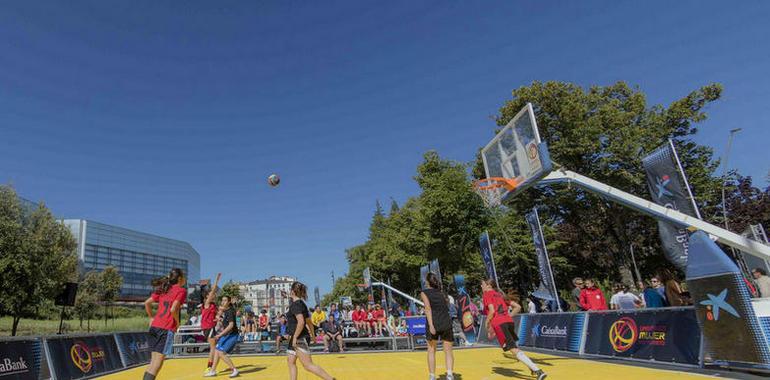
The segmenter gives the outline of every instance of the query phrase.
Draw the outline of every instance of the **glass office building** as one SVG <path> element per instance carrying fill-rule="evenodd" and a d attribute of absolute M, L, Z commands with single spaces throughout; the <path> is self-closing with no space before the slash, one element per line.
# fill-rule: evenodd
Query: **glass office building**
<path fill-rule="evenodd" d="M 79 266 L 83 271 L 102 270 L 108 266 L 115 266 L 124 278 L 119 300 L 134 301 L 147 299 L 152 290 L 151 284 L 152 279 L 167 275 L 171 268 L 178 267 L 184 270 L 189 284 L 196 284 L 200 277 L 200 255 L 189 243 L 83 219 L 68 219 L 63 222 L 72 232 L 78 243 Z"/>

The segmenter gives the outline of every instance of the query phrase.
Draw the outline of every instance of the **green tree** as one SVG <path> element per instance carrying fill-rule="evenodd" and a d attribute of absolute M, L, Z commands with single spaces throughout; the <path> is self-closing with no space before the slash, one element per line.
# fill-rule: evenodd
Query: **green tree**
<path fill-rule="evenodd" d="M 107 310 L 116 300 L 123 283 L 122 275 L 118 272 L 117 268 L 113 266 L 107 266 L 101 273 L 100 297 L 104 307 L 104 317 L 105 327 L 107 324 L 108 315 Z"/>
<path fill-rule="evenodd" d="M 65 282 L 73 280 L 76 275 L 77 261 L 75 253 L 76 242 L 67 228 L 56 220 L 44 204 L 40 204 L 36 209 L 29 211 L 24 210 L 14 190 L 8 186 L 0 186 L 0 274 L 0 309 L 2 313 L 12 316 L 12 335 L 16 335 L 18 324 L 21 318 L 35 316 L 38 307 L 55 297 Z"/>
<path fill-rule="evenodd" d="M 96 271 L 89 271 L 84 275 L 79 284 L 74 308 L 74 312 L 79 320 L 81 329 L 83 326 L 83 321 L 87 319 L 87 328 L 90 333 L 90 320 L 94 318 L 100 297 L 101 287 L 103 282 L 101 273 Z"/>
<path fill-rule="evenodd" d="M 243 307 L 245 307 L 244 299 L 241 295 L 238 283 L 231 280 L 222 286 L 221 291 L 220 297 L 227 296 L 229 297 L 233 306 L 236 310 L 240 310 Z"/>
<path fill-rule="evenodd" d="M 734 171 L 725 185 L 726 190 L 725 201 L 728 217 L 728 226 L 730 230 L 739 234 L 744 232 L 753 224 L 762 224 L 766 229 L 770 227 L 770 186 L 766 186 L 763 190 L 754 185 L 752 178 L 748 176 L 742 176 Z"/>

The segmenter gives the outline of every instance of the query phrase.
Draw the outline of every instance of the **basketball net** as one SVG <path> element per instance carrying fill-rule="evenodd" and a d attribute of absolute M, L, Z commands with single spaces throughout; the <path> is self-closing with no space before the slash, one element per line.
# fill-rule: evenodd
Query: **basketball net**
<path fill-rule="evenodd" d="M 518 185 L 518 181 L 515 179 L 510 179 L 499 177 L 488 178 L 474 181 L 474 190 L 482 199 L 486 206 L 495 208 L 502 206 L 502 199 L 504 195 L 511 190 L 515 189 Z"/>

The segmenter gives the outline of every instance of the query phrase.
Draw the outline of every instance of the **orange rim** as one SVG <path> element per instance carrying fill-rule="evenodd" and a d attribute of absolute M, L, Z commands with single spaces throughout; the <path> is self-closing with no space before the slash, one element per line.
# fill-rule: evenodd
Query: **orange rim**
<path fill-rule="evenodd" d="M 520 184 L 520 180 L 500 177 L 491 177 L 489 178 L 482 179 L 474 182 L 474 187 L 479 190 L 489 190 L 499 188 L 505 188 L 510 191 L 516 188 Z"/>

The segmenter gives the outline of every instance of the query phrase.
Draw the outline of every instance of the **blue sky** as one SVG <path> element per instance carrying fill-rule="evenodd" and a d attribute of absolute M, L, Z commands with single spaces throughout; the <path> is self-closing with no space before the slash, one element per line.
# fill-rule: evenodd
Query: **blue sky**
<path fill-rule="evenodd" d="M 90 219 L 188 241 L 200 252 L 204 277 L 221 271 L 230 279 L 251 280 L 274 274 L 295 275 L 326 292 L 331 286 L 331 270 L 340 276 L 347 268 L 343 249 L 364 242 L 376 199 L 387 205 L 391 197 L 401 202 L 419 191 L 412 179 L 423 152 L 434 148 L 447 158 L 467 161 L 492 137 L 495 113 L 514 88 L 539 80 L 564 80 L 586 85 L 626 80 L 649 94 L 649 102 L 666 104 L 709 82 L 722 82 L 725 87 L 724 98 L 708 109 L 710 118 L 701 125 L 697 141 L 723 151 L 729 129 L 741 127 L 729 164 L 764 184 L 770 168 L 767 128 L 770 123 L 770 89 L 769 2 L 753 1 L 736 6 L 720 2 L 497 2 L 170 2 L 13 2 L 0 4 L 0 183 L 12 183 L 26 199 L 45 200 L 57 215 Z M 274 171 L 284 179 L 279 189 L 268 188 L 264 179 Z"/>

